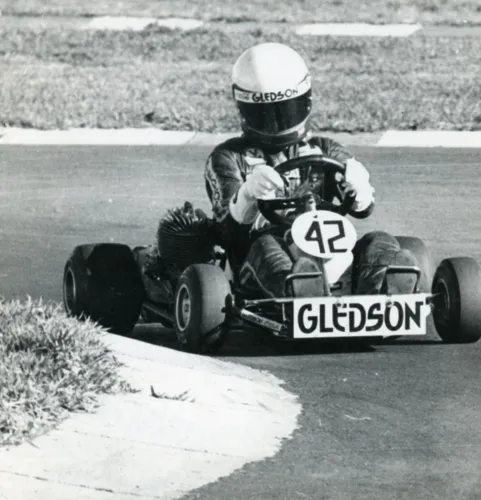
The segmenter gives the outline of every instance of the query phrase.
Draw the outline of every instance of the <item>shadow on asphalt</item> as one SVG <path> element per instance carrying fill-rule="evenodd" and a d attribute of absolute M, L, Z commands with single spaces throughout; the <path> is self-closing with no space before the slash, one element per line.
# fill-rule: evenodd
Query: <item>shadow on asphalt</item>
<path fill-rule="evenodd" d="M 325 355 L 355 353 L 374 353 L 379 351 L 379 347 L 385 346 L 434 345 L 442 344 L 442 341 L 434 339 L 402 339 L 370 342 L 365 340 L 352 339 L 288 341 L 278 339 L 266 332 L 253 329 L 232 332 L 216 356 L 221 357 L 257 357 L 274 356 Z M 137 325 L 131 336 L 137 340 L 175 350 L 181 350 L 174 332 L 160 325 L 148 324 L 150 325 Z"/>
<path fill-rule="evenodd" d="M 387 340 L 383 342 L 383 345 L 392 345 L 407 346 L 416 345 L 420 346 L 433 345 L 445 345 L 446 343 L 439 339 L 401 339 L 397 340 L 393 340 L 391 341 Z"/>

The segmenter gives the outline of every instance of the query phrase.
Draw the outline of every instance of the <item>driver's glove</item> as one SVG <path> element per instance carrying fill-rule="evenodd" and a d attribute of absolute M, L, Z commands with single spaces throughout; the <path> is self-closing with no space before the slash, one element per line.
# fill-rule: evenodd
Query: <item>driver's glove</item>
<path fill-rule="evenodd" d="M 244 224 L 248 224 L 253 222 L 258 212 L 257 207 L 257 199 L 270 199 L 274 198 L 278 190 L 284 189 L 284 182 L 280 174 L 271 167 L 267 165 L 257 165 L 237 192 L 230 201 L 229 205 L 229 209 L 232 216 L 238 223 Z"/>
<path fill-rule="evenodd" d="M 346 160 L 346 168 L 345 177 L 340 185 L 344 198 L 349 197 L 354 197 L 354 202 L 352 210 L 356 212 L 361 212 L 367 209 L 374 201 L 374 195 L 375 191 L 373 187 L 370 183 L 370 177 L 369 173 L 362 163 L 353 158 Z"/>
<path fill-rule="evenodd" d="M 277 190 L 284 188 L 284 183 L 280 174 L 271 167 L 267 165 L 258 165 L 253 170 L 250 176 L 248 176 L 246 181 L 243 186 L 245 193 L 250 199 L 255 200 L 272 198 Z"/>

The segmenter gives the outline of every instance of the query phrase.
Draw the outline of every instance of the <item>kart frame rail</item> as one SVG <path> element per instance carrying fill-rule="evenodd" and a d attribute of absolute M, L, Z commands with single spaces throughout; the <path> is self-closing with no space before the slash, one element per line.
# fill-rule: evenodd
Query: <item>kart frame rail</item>
<path fill-rule="evenodd" d="M 292 338 L 292 326 L 289 319 L 290 315 L 288 311 L 296 299 L 296 297 L 283 297 L 281 298 L 272 298 L 252 299 L 240 298 L 235 305 L 231 297 L 227 299 L 225 310 L 227 318 L 237 318 L 241 319 L 247 323 L 266 329 L 272 332 L 275 337 Z M 412 292 L 402 295 L 414 295 L 419 293 L 419 285 L 422 273 L 419 267 L 415 266 L 388 266 L 381 287 L 381 291 L 387 287 L 387 279 L 389 275 L 402 274 L 416 274 L 416 280 Z M 297 279 L 307 279 L 320 276 L 323 272 L 315 272 L 313 273 L 301 273 L 291 274 L 287 276 L 284 290 L 287 290 L 287 285 Z M 282 323 L 266 317 L 262 314 L 280 307 L 282 314 Z M 332 297 L 332 291 L 336 290 L 336 283 L 331 287 L 326 283 L 323 296 L 318 297 L 314 297 L 318 300 L 323 298 Z M 428 303 L 433 307 L 433 299 L 439 294 L 428 294 L 427 299 Z M 378 297 L 388 299 L 393 294 L 385 293 L 381 293 Z M 349 294 L 350 298 L 360 297 L 362 295 L 354 294 Z M 242 290 L 238 290 L 242 294 Z"/>

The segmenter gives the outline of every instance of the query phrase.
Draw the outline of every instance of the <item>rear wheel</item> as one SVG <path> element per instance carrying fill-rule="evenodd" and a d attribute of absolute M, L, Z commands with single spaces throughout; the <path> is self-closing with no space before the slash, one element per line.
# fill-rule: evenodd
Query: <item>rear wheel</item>
<path fill-rule="evenodd" d="M 138 320 L 144 296 L 144 291 L 140 273 L 132 252 L 128 246 L 119 244 L 98 244 L 94 245 L 83 245 L 76 247 L 65 265 L 63 280 L 63 303 L 65 311 L 70 315 L 79 319 L 89 318 L 112 332 L 125 335 L 131 332 Z"/>
<path fill-rule="evenodd" d="M 436 330 L 443 341 L 451 343 L 475 343 L 481 338 L 481 267 L 474 259 L 467 257 L 444 259 L 437 269 L 433 280 L 432 291 L 435 295 L 433 317 Z"/>
<path fill-rule="evenodd" d="M 226 334 L 226 316 L 225 311 L 226 301 L 231 294 L 231 290 L 229 282 L 223 271 L 218 267 L 208 264 L 195 264 L 188 267 L 182 274 L 179 280 L 175 296 L 174 314 L 175 318 L 175 327 L 178 340 L 186 351 L 203 354 L 216 352 L 224 342 Z"/>

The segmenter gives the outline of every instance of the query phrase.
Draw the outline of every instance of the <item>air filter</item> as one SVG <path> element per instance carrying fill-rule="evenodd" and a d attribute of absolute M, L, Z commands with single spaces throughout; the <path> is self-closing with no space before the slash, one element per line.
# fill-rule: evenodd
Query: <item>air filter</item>
<path fill-rule="evenodd" d="M 202 210 L 194 210 L 191 203 L 186 202 L 183 207 L 168 210 L 165 216 L 160 220 L 157 232 L 157 244 L 159 255 L 165 262 L 176 267 L 181 272 L 190 265 L 196 263 L 203 263 L 211 261 L 214 256 L 214 242 L 211 233 L 211 226 L 212 222 L 205 214 Z"/>

